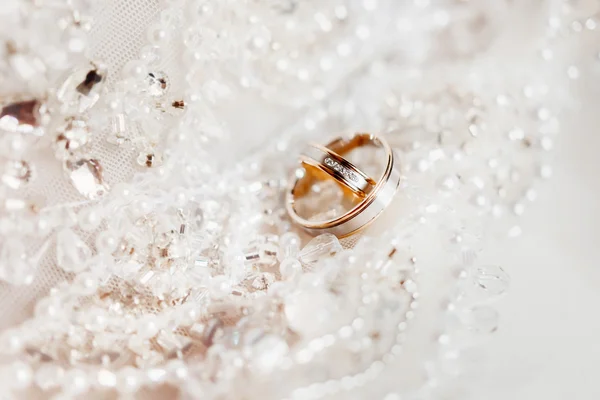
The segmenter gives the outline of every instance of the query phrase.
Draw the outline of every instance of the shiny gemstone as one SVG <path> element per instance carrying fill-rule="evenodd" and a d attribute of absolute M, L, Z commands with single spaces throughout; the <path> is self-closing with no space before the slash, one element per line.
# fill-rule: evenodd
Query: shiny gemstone
<path fill-rule="evenodd" d="M 252 283 L 252 287 L 258 290 L 266 290 L 275 280 L 275 276 L 271 273 L 261 273 L 259 276 L 254 279 Z"/>
<path fill-rule="evenodd" d="M 485 266 L 481 266 L 474 269 L 473 276 L 473 282 L 481 291 L 490 296 L 497 296 L 503 294 L 508 289 L 510 282 L 510 276 L 500 266 L 494 265 L 489 265 Z"/>
<path fill-rule="evenodd" d="M 106 80 L 106 75 L 107 71 L 105 67 L 101 65 L 97 65 L 93 63 L 85 68 L 76 69 L 64 82 L 57 92 L 58 99 L 63 103 L 67 110 L 76 111 L 80 113 L 84 113 L 93 107 L 99 99 L 103 87 Z"/>
<path fill-rule="evenodd" d="M 80 149 L 88 143 L 91 136 L 89 127 L 85 120 L 77 118 L 70 118 L 65 124 L 58 129 L 57 144 L 57 157 L 64 159 L 69 158 L 74 151 Z"/>
<path fill-rule="evenodd" d="M 80 194 L 90 199 L 96 199 L 106 194 L 109 189 L 108 185 L 103 180 L 102 168 L 98 160 L 92 159 L 83 159 L 76 161 L 65 161 L 64 168 L 73 185 Z"/>
<path fill-rule="evenodd" d="M 14 132 L 42 136 L 44 133 L 44 127 L 48 121 L 49 117 L 45 104 L 36 98 L 31 100 L 15 102 L 4 105 L 1 109 L 0 114 L 0 129 L 10 132 Z"/>
<path fill-rule="evenodd" d="M 118 114 L 111 118 L 111 130 L 106 139 L 108 143 L 120 146 L 126 143 L 129 139 L 126 118 L 124 114 Z"/>
<path fill-rule="evenodd" d="M 31 181 L 33 174 L 32 168 L 30 164 L 21 160 L 16 161 L 10 161 L 6 163 L 1 177 L 2 182 L 8 187 L 15 190 L 20 188 Z"/>
<path fill-rule="evenodd" d="M 91 250 L 81 238 L 70 229 L 64 229 L 57 234 L 56 241 L 56 255 L 58 265 L 64 270 L 70 272 L 77 272 L 83 270 L 85 267 L 85 263 L 91 255 Z"/>
<path fill-rule="evenodd" d="M 164 72 L 160 71 L 156 72 L 149 72 L 146 81 L 148 85 L 148 89 L 147 90 L 150 95 L 154 97 L 161 97 L 167 93 L 170 86 L 169 82 L 168 77 Z"/>
<path fill-rule="evenodd" d="M 162 164 L 162 156 L 154 152 L 148 152 L 142 151 L 144 152 L 140 152 L 136 160 L 138 165 L 143 166 L 150 168 L 158 166 Z"/>
<path fill-rule="evenodd" d="M 332 234 L 327 233 L 322 235 L 321 235 L 314 238 L 302 249 L 299 255 L 299 258 L 302 263 L 307 266 L 312 266 L 324 259 L 330 257 L 343 250 L 343 249 L 336 236 Z"/>

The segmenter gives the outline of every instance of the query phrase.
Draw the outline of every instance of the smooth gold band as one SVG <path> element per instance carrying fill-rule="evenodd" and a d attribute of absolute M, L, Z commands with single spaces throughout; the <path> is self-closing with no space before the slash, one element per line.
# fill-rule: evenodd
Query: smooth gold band
<path fill-rule="evenodd" d="M 311 146 L 300 158 L 303 165 L 319 169 L 352 191 L 360 200 L 354 207 L 342 215 L 332 219 L 319 221 L 313 221 L 302 217 L 296 212 L 295 201 L 299 196 L 303 196 L 310 184 L 306 182 L 304 172 L 297 173 L 292 181 L 286 197 L 286 208 L 291 219 L 313 235 L 325 233 L 331 233 L 341 238 L 357 233 L 372 223 L 391 202 L 398 188 L 401 178 L 400 168 L 394 157 L 392 149 L 384 139 L 371 134 L 359 133 L 350 138 L 337 138 L 326 146 Z M 380 178 L 376 181 L 370 178 L 351 163 L 344 159 L 342 155 L 358 147 L 368 145 L 383 148 L 386 157 L 385 168 Z M 336 169 L 325 163 L 327 158 L 336 161 L 340 167 Z"/>

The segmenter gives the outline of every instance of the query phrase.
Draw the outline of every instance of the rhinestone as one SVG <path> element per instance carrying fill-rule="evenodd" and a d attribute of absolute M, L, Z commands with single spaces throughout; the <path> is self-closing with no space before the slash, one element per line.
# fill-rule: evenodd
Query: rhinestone
<path fill-rule="evenodd" d="M 150 95 L 154 97 L 161 97 L 167 93 L 170 86 L 169 82 L 168 77 L 164 72 L 160 71 L 156 72 L 149 72 L 146 81 L 148 85 L 148 89 L 147 90 Z"/>
<path fill-rule="evenodd" d="M 65 159 L 69 158 L 74 151 L 80 149 L 88 143 L 90 139 L 90 130 L 85 120 L 77 118 L 70 118 L 65 124 L 58 129 L 57 146 L 57 156 L 60 158 Z"/>
<path fill-rule="evenodd" d="M 107 70 L 104 66 L 91 63 L 88 67 L 75 70 L 64 82 L 57 92 L 58 99 L 63 103 L 67 110 L 74 110 L 83 113 L 91 109 L 98 101 L 106 79 Z"/>
<path fill-rule="evenodd" d="M 65 161 L 64 168 L 73 185 L 78 192 L 89 199 L 95 199 L 100 197 L 107 193 L 109 189 L 108 185 L 104 182 L 103 178 L 102 167 L 97 159 L 82 159 L 77 161 Z"/>
<path fill-rule="evenodd" d="M 35 99 L 31 100 L 15 102 L 4 105 L 1 109 L 0 114 L 0 129 L 4 131 L 28 134 L 32 134 L 38 136 L 42 136 L 45 132 L 44 127 L 47 123 L 49 118 L 48 112 L 45 104 L 39 100 Z"/>
<path fill-rule="evenodd" d="M 140 152 L 136 160 L 137 162 L 140 166 L 144 166 L 150 168 L 158 166 L 162 164 L 162 156 L 153 152 Z"/>
<path fill-rule="evenodd" d="M 33 175 L 33 171 L 31 165 L 24 161 L 21 160 L 17 161 L 10 161 L 5 164 L 5 168 L 1 177 L 2 182 L 8 187 L 15 190 L 20 188 L 31 181 Z"/>

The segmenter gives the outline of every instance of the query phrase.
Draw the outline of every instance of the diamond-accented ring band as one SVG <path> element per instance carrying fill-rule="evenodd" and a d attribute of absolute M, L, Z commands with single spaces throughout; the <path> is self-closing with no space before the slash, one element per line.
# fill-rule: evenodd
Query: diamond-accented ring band
<path fill-rule="evenodd" d="M 321 170 L 329 175 L 337 181 L 351 190 L 358 196 L 363 197 L 367 195 L 375 186 L 376 182 L 351 163 L 331 149 L 327 147 L 316 144 L 312 144 L 304 150 L 300 157 L 301 162 Z"/>
<path fill-rule="evenodd" d="M 286 196 L 286 208 L 291 219 L 311 234 L 316 235 L 327 233 L 331 233 L 341 238 L 349 236 L 361 231 L 371 224 L 391 202 L 399 186 L 401 179 L 400 167 L 390 146 L 384 139 L 371 134 L 359 133 L 349 138 L 337 138 L 325 146 L 311 145 L 299 156 L 303 167 L 297 169 Z M 351 209 L 341 215 L 336 215 L 332 218 L 321 220 L 313 220 L 299 214 L 296 205 L 297 201 L 308 195 L 315 180 L 332 178 L 342 186 L 349 189 L 356 200 Z M 342 156 L 357 148 L 370 146 L 382 149 L 385 154 L 385 166 L 379 179 L 375 180 L 371 178 Z M 318 177 L 314 174 L 309 174 L 309 168 L 319 173 Z"/>

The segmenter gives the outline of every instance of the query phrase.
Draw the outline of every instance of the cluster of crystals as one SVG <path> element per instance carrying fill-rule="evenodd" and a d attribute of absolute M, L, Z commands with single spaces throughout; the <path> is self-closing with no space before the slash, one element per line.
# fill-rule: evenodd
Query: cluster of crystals
<path fill-rule="evenodd" d="M 353 172 L 346 168 L 336 161 L 328 157 L 324 159 L 325 166 L 326 165 L 330 167 L 341 174 L 348 179 L 352 181 L 357 182 L 358 180 L 358 176 Z"/>
<path fill-rule="evenodd" d="M 102 65 L 86 62 L 87 34 L 90 28 L 90 20 L 83 14 L 89 11 L 89 5 L 82 1 L 65 4 L 43 4 L 39 2 L 17 2 L 3 10 L 0 37 L 2 44 L 0 70 L 2 93 L 0 97 L 0 148 L 0 212 L 3 216 L 1 238 L 0 279 L 16 284 L 32 283 L 35 267 L 47 246 L 42 246 L 37 253 L 28 254 L 25 243 L 42 239 L 52 230 L 47 215 L 40 215 L 39 211 L 47 204 L 37 188 L 45 184 L 35 179 L 47 169 L 46 158 L 54 158 L 61 164 L 64 175 L 78 192 L 89 199 L 99 198 L 109 190 L 103 178 L 103 168 L 99 161 L 90 155 L 91 130 L 86 115 L 98 101 L 106 78 L 106 70 Z"/>
<path fill-rule="evenodd" d="M 105 102 L 108 113 L 108 123 L 109 129 L 106 135 L 106 141 L 111 144 L 122 148 L 135 150 L 137 155 L 135 160 L 139 166 L 146 168 L 154 168 L 163 165 L 162 137 L 182 116 L 186 109 L 186 102 L 182 95 L 171 95 L 171 80 L 165 72 L 159 69 L 161 60 L 160 49 L 153 43 L 141 49 L 138 59 L 129 61 L 123 68 L 121 78 L 110 93 L 105 97 Z"/>
<path fill-rule="evenodd" d="M 67 80 L 58 81 L 54 93 L 3 104 L 0 127 L 8 132 L 6 149 L 13 153 L 57 130 L 51 141 L 78 192 L 98 201 L 41 207 L 31 196 L 6 197 L 5 205 L 27 211 L 0 220 L 2 279 L 21 284 L 33 281 L 32 269 L 46 259 L 69 275 L 37 300 L 32 317 L 0 333 L 0 397 L 33 388 L 43 397 L 72 398 L 87 393 L 128 396 L 146 388 L 177 389 L 184 398 L 367 398 L 378 392 L 387 398 L 433 398 L 445 378 L 462 371 L 458 355 L 472 338 L 496 331 L 497 311 L 479 301 L 503 294 L 510 280 L 503 268 L 475 264 L 482 215 L 490 215 L 533 199 L 533 175 L 549 176 L 541 150 L 549 149 L 558 127 L 546 83 L 536 80 L 525 84 L 480 63 L 446 62 L 456 55 L 467 58 L 489 45 L 499 2 L 446 2 L 438 7 L 427 2 L 273 0 L 266 2 L 171 0 L 163 3 L 137 60 L 128 61 L 108 93 L 99 96 L 107 72 L 99 65 L 69 64 Z M 404 180 L 399 194 L 406 200 L 401 217 L 380 237 L 343 242 L 328 234 L 309 239 L 290 225 L 283 202 L 291 151 L 325 132 L 351 131 L 357 127 L 386 133 L 403 166 Z M 238 135 L 218 111 L 227 108 L 226 100 L 257 97 L 290 113 L 301 106 L 314 105 L 295 125 L 272 134 L 273 143 L 248 156 L 247 132 Z M 107 190 L 98 160 L 83 157 L 90 144 L 90 122 L 98 101 L 105 105 L 108 143 L 138 151 L 137 164 L 155 168 Z M 9 157 L 0 182 L 11 190 L 18 190 L 36 176 L 29 159 Z M 396 377 L 404 369 L 430 374 L 416 393 L 408 393 Z M 432 341 L 411 340 L 417 309 L 422 319 L 448 323 L 419 331 L 419 337 L 434 337 L 438 352 L 431 352 Z M 162 61 L 183 46 L 181 83 Z M 417 291 L 417 281 L 448 276 L 446 290 Z M 74 32 L 88 23 L 77 13 L 58 24 Z M 430 363 L 398 357 L 407 345 L 417 354 L 434 355 Z M 515 76 L 534 70 L 542 78 L 533 60 L 522 61 Z M 420 50 L 439 47 L 446 50 L 439 61 Z M 76 35 L 66 42 L 70 51 L 85 48 Z M 432 68 L 404 68 L 407 62 L 431 61 Z M 61 62 L 57 60 L 26 63 L 29 70 Z M 461 48 L 446 47 L 448 37 L 460 38 Z M 413 40 L 398 41 L 394 31 Z"/>

